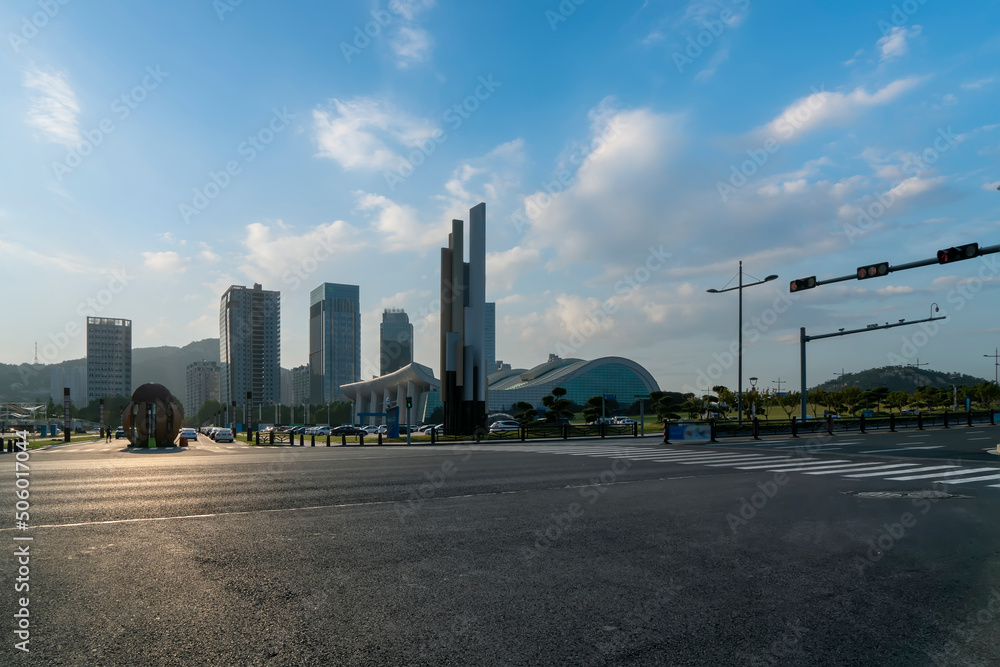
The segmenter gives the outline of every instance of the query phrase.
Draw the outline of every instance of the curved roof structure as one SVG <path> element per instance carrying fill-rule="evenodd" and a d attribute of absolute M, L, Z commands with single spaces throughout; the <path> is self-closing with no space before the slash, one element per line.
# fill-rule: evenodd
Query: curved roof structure
<path fill-rule="evenodd" d="M 566 398 L 582 406 L 592 396 L 613 394 L 621 404 L 630 404 L 640 396 L 659 390 L 658 385 L 649 372 L 635 361 L 621 357 L 603 357 L 590 361 L 575 359 L 555 359 L 529 369 L 514 369 L 489 375 L 489 401 L 491 410 L 504 409 L 516 402 L 523 401 L 539 407 L 542 396 L 549 395 L 554 387 L 561 386 L 567 390 Z"/>
<path fill-rule="evenodd" d="M 434 376 L 433 371 L 428 367 L 414 362 L 392 373 L 368 380 L 342 385 L 339 391 L 350 399 L 357 394 L 366 396 L 372 393 L 381 394 L 388 392 L 395 392 L 397 387 L 412 383 L 418 388 L 424 391 L 439 389 L 439 382 Z"/>

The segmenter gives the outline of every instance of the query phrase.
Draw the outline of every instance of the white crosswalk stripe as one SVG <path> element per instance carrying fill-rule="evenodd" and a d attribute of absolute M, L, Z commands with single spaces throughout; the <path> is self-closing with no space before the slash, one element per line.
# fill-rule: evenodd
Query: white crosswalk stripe
<path fill-rule="evenodd" d="M 994 468 L 972 468 L 968 469 L 953 470 L 944 472 L 925 473 L 916 475 L 909 475 L 901 477 L 890 477 L 886 479 L 897 481 L 908 481 L 912 480 L 933 478 L 940 477 L 949 477 L 957 475 L 963 475 L 977 472 L 994 471 L 998 469 Z M 955 466 L 942 466 L 939 468 L 947 468 Z M 928 468 L 925 470 L 932 470 L 935 468 Z"/>

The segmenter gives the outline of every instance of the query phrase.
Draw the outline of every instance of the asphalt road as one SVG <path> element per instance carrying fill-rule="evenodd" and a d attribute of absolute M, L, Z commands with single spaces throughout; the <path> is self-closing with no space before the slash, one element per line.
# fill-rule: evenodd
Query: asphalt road
<path fill-rule="evenodd" d="M 657 445 L 655 439 L 400 447 L 251 447 L 198 441 L 189 448 L 140 453 L 100 442 L 29 452 L 30 527 L 14 528 L 15 475 L 13 454 L 0 455 L 0 563 L 0 610 L 11 631 L 18 605 L 16 547 L 30 546 L 30 654 L 17 650 L 13 631 L 0 647 L 0 663 L 52 665 L 382 665 L 752 665 L 756 664 L 945 665 L 994 664 L 1000 637 L 1000 457 L 973 459 L 977 445 L 955 433 L 929 433 L 926 447 L 948 441 L 944 457 L 881 433 L 827 452 L 820 441 L 752 443 Z M 1000 429 L 967 429 L 996 439 Z"/>

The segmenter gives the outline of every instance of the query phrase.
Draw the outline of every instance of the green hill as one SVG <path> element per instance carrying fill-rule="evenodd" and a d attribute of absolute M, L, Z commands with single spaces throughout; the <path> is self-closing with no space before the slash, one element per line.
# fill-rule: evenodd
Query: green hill
<path fill-rule="evenodd" d="M 810 391 L 821 388 L 827 391 L 834 391 L 847 387 L 857 387 L 862 390 L 885 386 L 891 391 L 901 391 L 912 392 L 919 387 L 926 386 L 938 388 L 947 388 L 953 385 L 975 385 L 987 381 L 983 378 L 953 372 L 949 373 L 913 367 L 887 366 L 882 368 L 870 369 L 854 373 L 848 373 L 839 378 L 829 380 L 810 389 Z"/>

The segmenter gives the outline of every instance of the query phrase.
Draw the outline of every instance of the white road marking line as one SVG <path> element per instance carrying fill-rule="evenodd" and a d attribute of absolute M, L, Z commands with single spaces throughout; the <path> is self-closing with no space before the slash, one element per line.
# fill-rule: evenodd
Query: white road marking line
<path fill-rule="evenodd" d="M 834 464 L 836 465 L 822 464 L 817 465 L 815 464 L 801 465 L 797 467 L 784 467 L 781 472 L 797 472 L 812 471 L 827 470 L 835 472 L 847 472 L 864 469 L 872 464 L 868 463 Z"/>
<path fill-rule="evenodd" d="M 780 457 L 769 457 L 756 460 L 754 463 L 770 463 L 774 464 L 786 462 L 790 462 L 794 460 L 792 457 L 784 456 Z M 709 464 L 709 467 L 732 467 L 733 463 L 718 463 L 716 464 Z M 800 462 L 809 459 L 799 459 Z"/>
<path fill-rule="evenodd" d="M 868 450 L 860 452 L 868 454 L 873 453 L 880 453 L 913 450 L 925 450 L 942 448 L 944 446 L 913 446 L 911 447 L 899 447 L 887 449 L 875 450 Z"/>
<path fill-rule="evenodd" d="M 869 465 L 869 467 L 849 471 L 852 472 L 863 472 L 894 469 L 890 474 L 896 474 L 900 472 L 897 468 L 903 468 L 908 467 L 913 464 L 890 464 L 886 465 Z M 826 471 L 805 472 L 804 474 L 818 475 L 833 474 L 840 472 L 845 472 L 842 470 L 830 470 Z"/>
<path fill-rule="evenodd" d="M 912 438 L 923 438 L 928 437 L 927 434 L 914 434 L 912 435 L 908 435 L 905 437 Z"/>
<path fill-rule="evenodd" d="M 1000 474 L 993 474 L 991 475 L 987 475 L 970 478 L 965 478 L 957 480 L 941 480 L 941 483 L 952 484 L 960 484 L 970 482 L 984 481 L 1000 479 Z"/>
<path fill-rule="evenodd" d="M 812 461 L 811 464 L 809 459 L 803 459 L 798 462 L 786 464 L 768 465 L 740 466 L 739 468 L 748 470 L 757 469 L 774 469 L 774 470 L 797 466 L 801 463 L 808 463 L 811 465 L 822 465 L 842 463 L 847 463 L 850 461 L 844 460 L 839 460 L 825 461 L 817 459 Z"/>
<path fill-rule="evenodd" d="M 974 438 L 968 438 L 969 441 L 992 440 L 992 438 L 988 437 L 976 437 Z"/>
<path fill-rule="evenodd" d="M 926 469 L 924 466 L 917 464 L 900 464 L 906 467 L 889 474 L 897 474 L 919 472 Z M 875 473 L 849 474 L 845 475 L 845 477 L 860 477 L 883 476 L 887 473 L 881 472 L 873 472 Z"/>
<path fill-rule="evenodd" d="M 911 480 L 938 477 L 961 475 L 969 474 L 978 472 L 995 471 L 998 469 L 994 467 L 988 468 L 978 468 L 954 470 L 948 472 L 934 473 L 915 475 L 910 475 L 902 477 L 892 477 L 887 479 L 898 481 L 907 481 Z M 953 466 L 941 466 L 944 468 L 955 467 Z"/>

